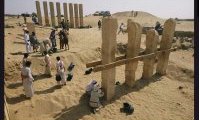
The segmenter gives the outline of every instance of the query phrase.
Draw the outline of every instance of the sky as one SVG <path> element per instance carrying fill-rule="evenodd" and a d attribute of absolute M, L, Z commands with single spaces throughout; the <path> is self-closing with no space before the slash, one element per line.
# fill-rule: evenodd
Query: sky
<path fill-rule="evenodd" d="M 92 14 L 97 11 L 109 11 L 112 13 L 111 14 L 122 11 L 142 11 L 147 12 L 159 17 L 164 18 L 185 18 L 193 19 L 194 17 L 194 0 L 44 0 L 50 2 L 54 2 L 54 8 L 56 13 L 55 2 L 60 2 L 61 4 L 61 12 L 63 15 L 63 3 L 74 3 L 83 4 L 83 10 L 84 16 L 87 15 Z M 5 14 L 19 14 L 27 12 L 29 13 L 36 12 L 36 9 L 35 0 L 5 0 Z M 39 0 L 40 2 L 41 12 L 43 16 L 43 6 L 42 1 L 45 1 L 43 0 Z"/>

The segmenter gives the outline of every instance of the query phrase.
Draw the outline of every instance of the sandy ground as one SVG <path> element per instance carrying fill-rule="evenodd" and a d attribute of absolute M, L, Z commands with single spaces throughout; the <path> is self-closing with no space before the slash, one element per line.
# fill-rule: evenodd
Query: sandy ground
<path fill-rule="evenodd" d="M 85 64 L 92 61 L 99 60 L 101 57 L 101 32 L 97 28 L 97 21 L 101 18 L 99 17 L 89 16 L 84 18 L 85 24 L 89 24 L 94 27 L 90 29 L 70 29 L 70 38 L 69 40 L 70 50 L 66 51 L 60 50 L 56 53 L 50 56 L 53 64 L 52 69 L 53 74 L 55 74 L 55 68 L 56 56 L 61 56 L 66 66 L 67 66 L 73 61 L 76 65 L 73 73 L 74 77 L 72 81 L 66 83 L 68 84 L 61 88 L 57 88 L 56 85 L 55 77 L 50 78 L 46 78 L 42 75 L 44 71 L 43 55 L 42 57 L 40 53 L 34 53 L 29 56 L 33 64 L 31 68 L 35 79 L 34 83 L 35 95 L 31 100 L 26 100 L 23 95 L 24 93 L 20 78 L 20 63 L 22 59 L 25 48 L 22 28 L 16 25 L 17 21 L 22 23 L 23 19 L 9 18 L 5 18 L 5 23 L 13 26 L 16 28 L 6 28 L 5 31 L 5 92 L 7 99 L 11 120 L 75 120 L 79 119 L 86 120 L 107 120 L 111 119 L 116 120 L 190 120 L 193 118 L 194 110 L 194 58 L 192 57 L 193 49 L 185 50 L 178 50 L 170 54 L 170 59 L 167 71 L 167 75 L 160 77 L 155 75 L 151 80 L 141 80 L 143 66 L 143 62 L 139 62 L 136 75 L 135 87 L 130 88 L 123 84 L 125 80 L 124 69 L 126 68 L 123 66 L 116 67 L 116 81 L 118 81 L 122 84 L 116 86 L 116 95 L 113 101 L 109 102 L 104 102 L 104 108 L 95 114 L 92 114 L 89 109 L 86 97 L 84 96 L 85 88 L 89 81 L 94 79 L 101 83 L 101 76 L 100 72 L 84 75 Z M 135 18 L 131 18 L 143 25 L 154 26 L 156 20 L 160 20 L 163 24 L 165 20 L 147 13 L 142 12 Z M 132 104 L 135 110 L 131 116 L 120 112 L 123 102 L 128 102 Z M 193 31 L 193 22 L 182 21 L 180 24 L 177 24 L 176 30 L 189 31 Z M 41 40 L 49 37 L 50 29 L 40 28 L 36 28 L 37 37 Z M 114 17 L 118 18 L 118 22 L 127 21 L 129 13 L 114 14 Z M 127 34 L 123 35 L 121 34 L 117 36 L 117 43 L 127 43 Z M 145 49 L 145 35 L 142 35 L 142 42 L 141 47 Z M 116 55 L 120 55 L 120 53 L 116 51 Z M 178 89 L 181 85 L 182 89 Z"/>

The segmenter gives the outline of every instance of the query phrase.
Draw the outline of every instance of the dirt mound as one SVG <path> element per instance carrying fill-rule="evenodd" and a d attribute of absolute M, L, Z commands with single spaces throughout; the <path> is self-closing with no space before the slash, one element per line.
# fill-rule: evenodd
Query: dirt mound
<path fill-rule="evenodd" d="M 172 63 L 171 62 L 168 66 L 167 73 L 167 77 L 168 77 L 173 80 L 175 79 L 176 80 L 184 82 L 192 82 L 193 84 L 194 80 L 194 71 L 190 70 L 186 68 L 183 68 Z"/>
<path fill-rule="evenodd" d="M 112 14 L 112 16 L 117 17 L 132 17 L 132 11 L 125 11 L 123 12 L 119 12 Z M 133 11 L 134 13 L 137 12 L 137 16 L 135 17 L 139 17 L 142 16 L 143 17 L 144 16 L 153 18 L 157 19 L 157 17 L 149 13 L 141 11 Z"/>

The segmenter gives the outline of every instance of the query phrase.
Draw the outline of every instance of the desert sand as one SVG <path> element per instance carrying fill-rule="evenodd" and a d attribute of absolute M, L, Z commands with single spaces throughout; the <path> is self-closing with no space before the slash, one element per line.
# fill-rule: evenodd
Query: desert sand
<path fill-rule="evenodd" d="M 116 67 L 116 81 L 118 81 L 122 84 L 116 86 L 116 97 L 110 102 L 104 102 L 104 107 L 100 109 L 100 111 L 95 114 L 91 113 L 88 107 L 88 103 L 84 95 L 86 86 L 90 81 L 94 79 L 101 83 L 101 72 L 93 73 L 89 75 L 84 75 L 85 67 L 86 63 L 101 59 L 101 30 L 98 30 L 97 25 L 97 21 L 103 17 L 96 16 L 88 16 L 84 18 L 84 25 L 90 25 L 94 28 L 88 29 L 70 29 L 69 41 L 70 49 L 66 51 L 60 50 L 50 56 L 53 64 L 52 71 L 54 76 L 56 72 L 55 68 L 56 56 L 61 56 L 66 66 L 68 66 L 72 61 L 76 65 L 73 73 L 74 75 L 72 81 L 67 82 L 67 85 L 59 89 L 56 86 L 55 77 L 50 78 L 46 78 L 42 75 L 44 72 L 44 65 L 43 61 L 44 57 L 39 53 L 32 53 L 30 56 L 32 63 L 31 69 L 35 78 L 34 84 L 35 96 L 30 100 L 26 100 L 25 98 L 20 76 L 20 65 L 25 49 L 22 27 L 16 25 L 19 22 L 23 23 L 23 18 L 18 19 L 5 17 L 5 24 L 14 26 L 14 28 L 5 28 L 5 93 L 9 109 L 11 120 L 94 120 L 163 120 L 192 120 L 194 112 L 194 57 L 192 57 L 194 50 L 191 48 L 187 50 L 178 49 L 177 51 L 171 53 L 166 76 L 158 77 L 154 76 L 151 80 L 141 80 L 143 66 L 143 62 L 139 62 L 136 75 L 135 87 L 130 88 L 123 84 L 125 80 L 124 65 Z M 167 20 L 155 16 L 145 12 L 139 12 L 138 17 L 130 17 L 130 12 L 123 12 L 112 15 L 118 19 L 118 25 L 122 22 L 127 23 L 127 19 L 130 18 L 144 26 L 154 26 L 156 21 L 160 21 L 162 25 Z M 190 21 L 181 21 L 176 25 L 176 30 L 183 31 L 193 31 L 194 22 Z M 128 102 L 132 104 L 135 110 L 131 116 L 120 112 L 120 108 L 123 106 L 123 102 Z M 42 28 L 36 27 L 36 33 L 39 40 L 48 38 L 51 30 L 46 28 Z M 127 44 L 127 34 L 119 34 L 117 37 L 117 43 Z M 143 33 L 142 38 L 141 48 L 145 49 L 145 36 Z M 116 56 L 124 54 L 118 49 L 116 51 Z M 58 37 L 57 40 L 59 42 Z"/>

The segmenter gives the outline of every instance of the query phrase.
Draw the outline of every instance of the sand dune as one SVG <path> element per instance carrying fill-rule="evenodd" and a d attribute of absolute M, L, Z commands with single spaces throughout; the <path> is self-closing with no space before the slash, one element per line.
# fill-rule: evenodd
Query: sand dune
<path fill-rule="evenodd" d="M 70 37 L 69 41 L 70 49 L 69 51 L 64 51 L 62 50 L 50 56 L 53 64 L 52 67 L 53 75 L 56 71 L 55 68 L 56 56 L 61 56 L 66 66 L 67 66 L 73 61 L 76 66 L 73 73 L 74 75 L 73 81 L 67 82 L 67 85 L 61 88 L 56 87 L 56 82 L 54 77 L 50 78 L 46 78 L 42 75 L 44 71 L 43 57 L 38 53 L 31 54 L 30 58 L 33 64 L 31 68 L 35 79 L 34 83 L 35 95 L 31 100 L 25 100 L 23 95 L 24 93 L 20 78 L 20 63 L 23 56 L 22 54 L 25 50 L 25 46 L 23 43 L 22 28 L 16 25 L 17 21 L 22 22 L 23 18 L 17 19 L 7 19 L 5 23 L 16 27 L 14 28 L 5 28 L 5 78 L 6 82 L 5 87 L 5 93 L 7 97 L 8 106 L 11 116 L 11 120 L 76 120 L 78 119 L 83 120 L 133 120 L 189 120 L 193 118 L 194 110 L 194 69 L 193 62 L 194 58 L 192 57 L 193 49 L 186 50 L 180 50 L 171 53 L 170 60 L 166 76 L 155 76 L 149 81 L 140 79 L 142 74 L 143 62 L 139 62 L 136 74 L 136 83 L 134 88 L 129 88 L 123 84 L 125 80 L 124 65 L 122 66 L 116 67 L 116 81 L 120 81 L 121 85 L 116 86 L 116 96 L 112 102 L 104 102 L 104 107 L 97 114 L 92 114 L 89 109 L 86 96 L 84 96 L 85 88 L 89 81 L 94 79 L 101 83 L 101 73 L 99 72 L 88 75 L 89 76 L 84 75 L 85 64 L 91 61 L 99 60 L 101 57 L 101 31 L 98 30 L 97 25 L 97 21 L 102 18 L 100 17 L 89 16 L 84 18 L 85 24 L 89 24 L 94 27 L 90 29 L 70 29 Z M 134 18 L 130 17 L 144 26 L 147 25 L 154 25 L 157 20 L 161 21 L 163 23 L 165 20 L 144 12 L 139 12 L 138 17 Z M 127 116 L 126 114 L 119 112 L 124 102 L 129 102 L 133 105 L 135 110 L 133 114 Z M 39 39 L 44 39 L 49 37 L 50 29 L 36 28 L 36 32 Z M 190 31 L 193 26 L 193 22 L 183 22 L 177 25 L 176 29 L 186 30 Z M 127 21 L 129 17 L 129 12 L 112 14 L 118 19 L 118 23 Z M 127 43 L 127 34 L 123 35 L 121 34 L 117 36 L 117 43 Z M 142 43 L 141 48 L 145 49 L 145 35 L 142 35 Z M 119 51 L 116 51 L 116 55 L 121 55 Z M 181 85 L 182 89 L 178 89 Z"/>

